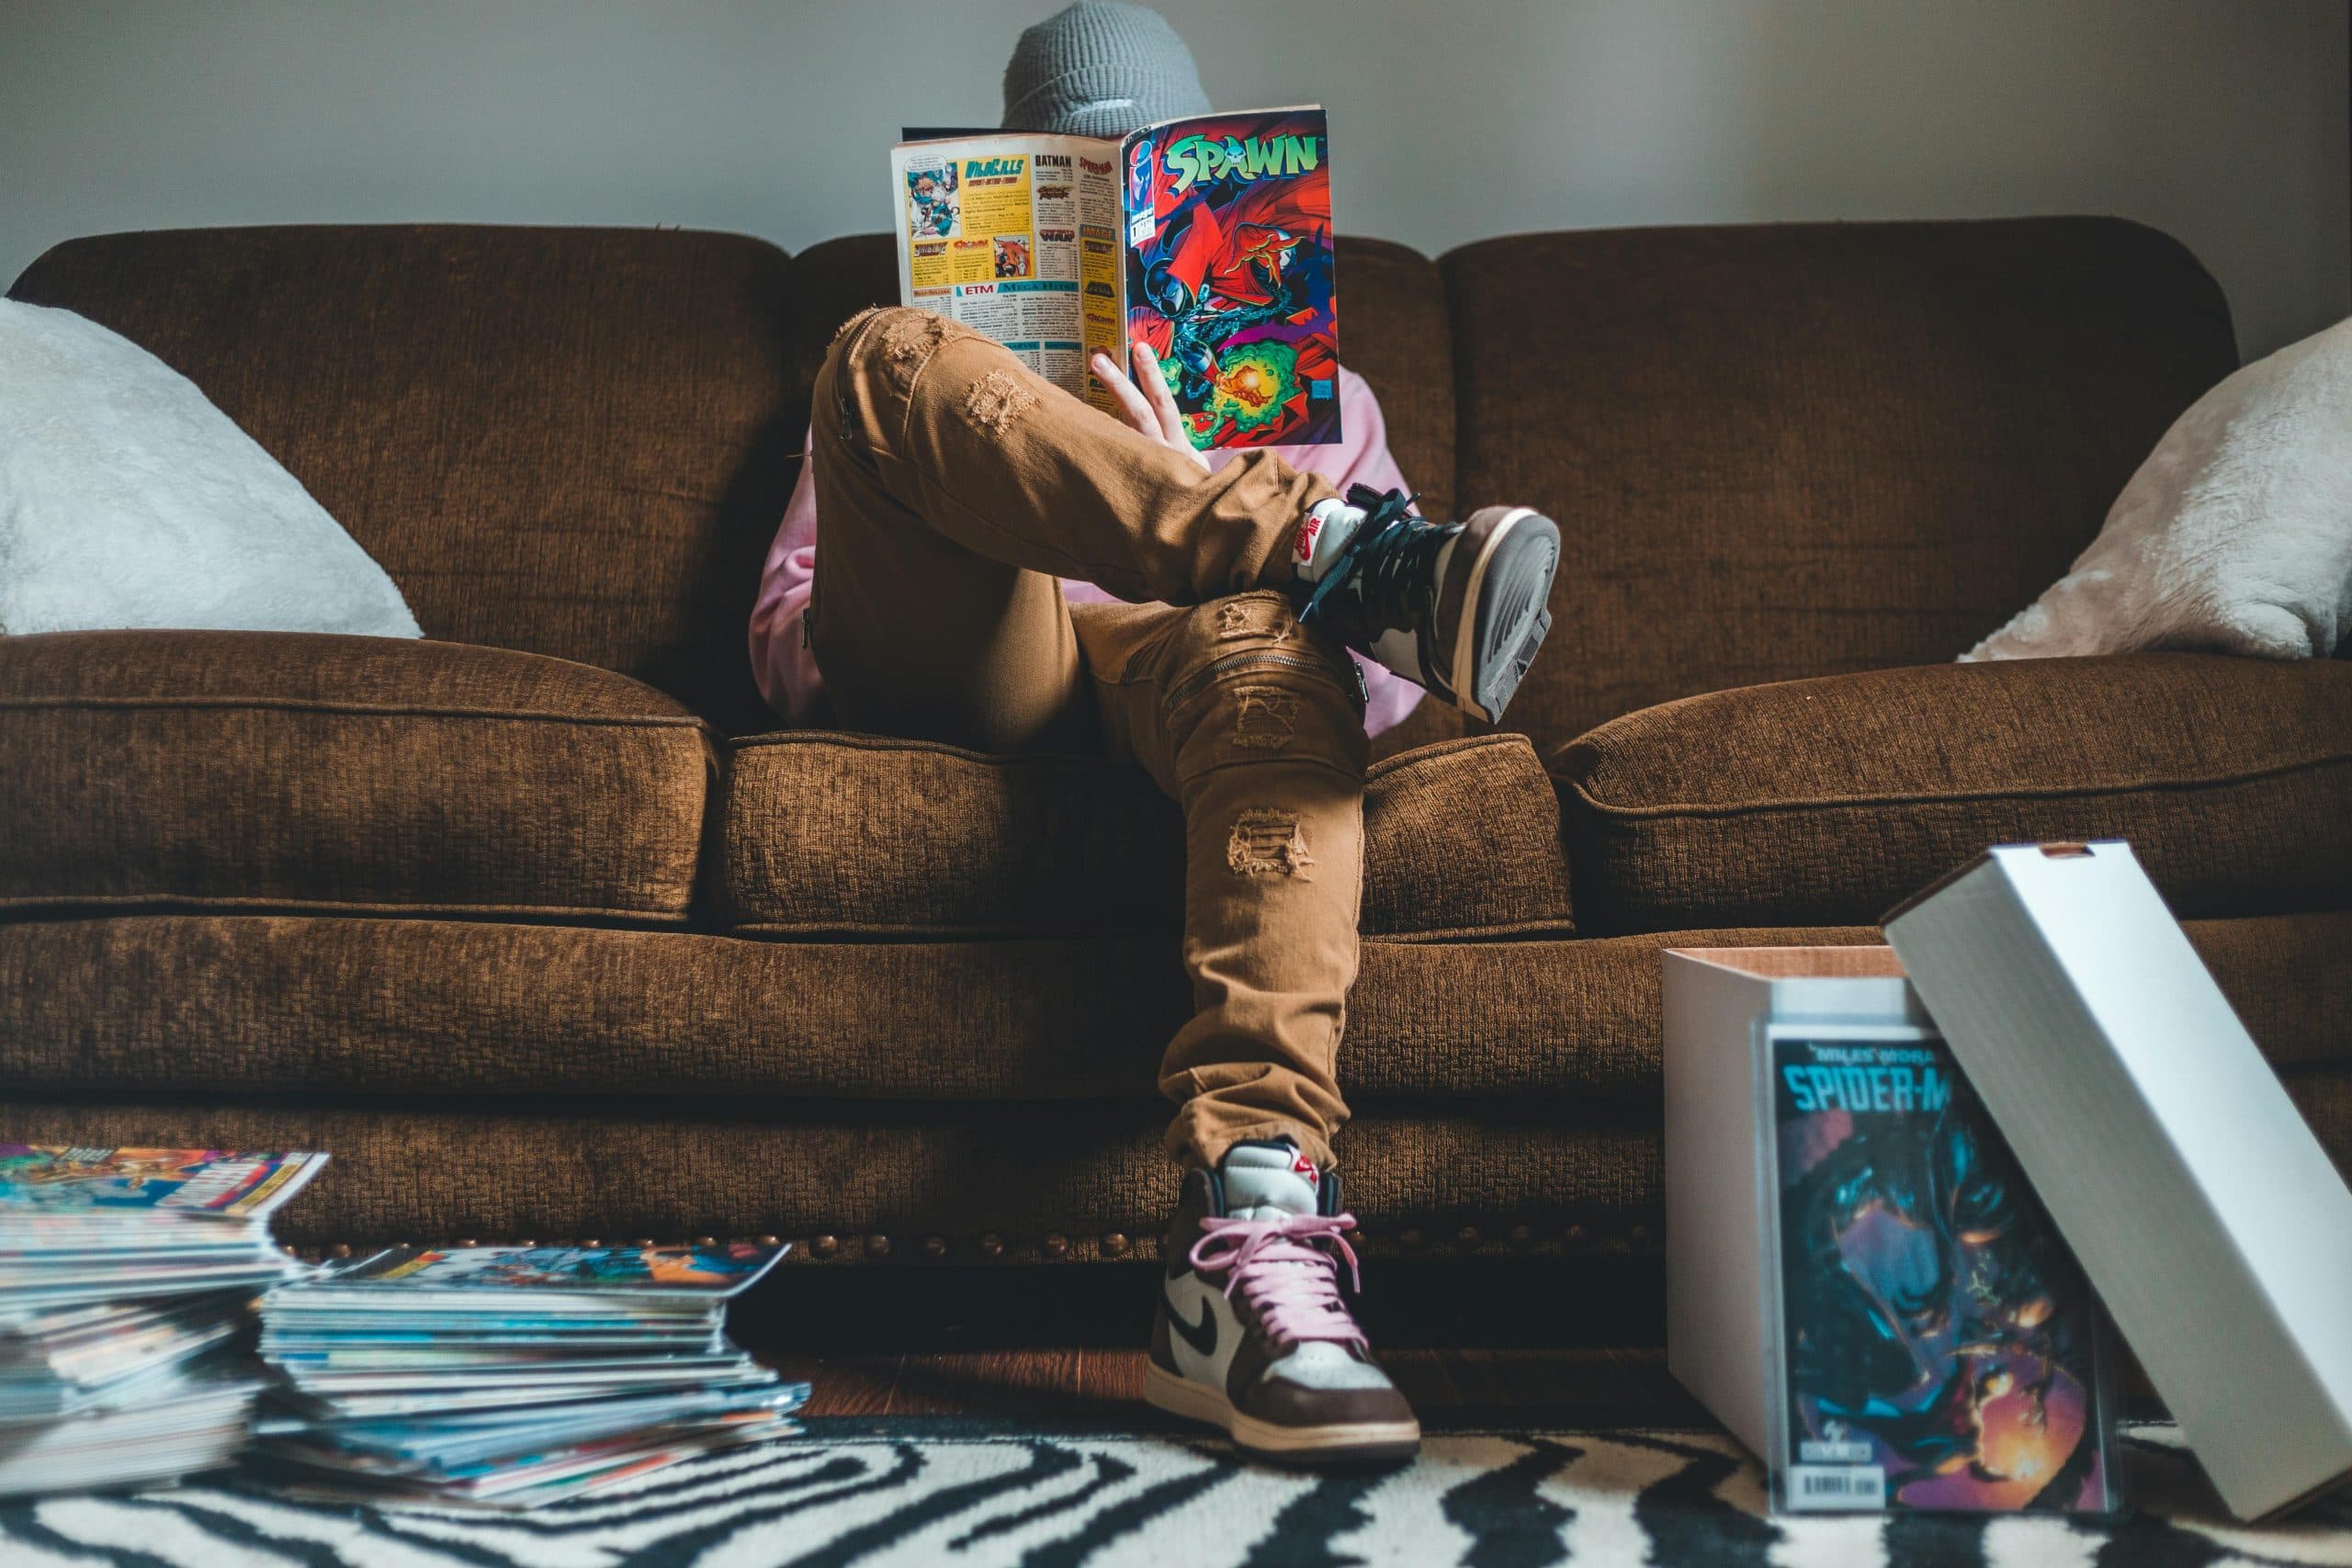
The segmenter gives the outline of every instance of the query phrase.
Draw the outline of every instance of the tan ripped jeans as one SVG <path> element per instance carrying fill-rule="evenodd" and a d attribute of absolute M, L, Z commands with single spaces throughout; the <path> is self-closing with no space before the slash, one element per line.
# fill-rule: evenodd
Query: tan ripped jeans
<path fill-rule="evenodd" d="M 854 318 L 838 336 L 815 384 L 813 459 L 820 528 L 808 621 L 812 645 L 840 720 L 850 728 L 988 750 L 1101 750 L 1140 764 L 1183 809 L 1188 844 L 1183 953 L 1197 1011 L 1167 1048 L 1158 1083 L 1181 1107 L 1168 1138 L 1172 1154 L 1213 1165 L 1236 1139 L 1289 1135 L 1321 1164 L 1347 1111 L 1335 1081 L 1336 1049 L 1357 964 L 1366 739 L 1358 676 L 1344 652 L 1297 624 L 1284 590 L 1296 524 L 1334 488 L 1261 450 L 1214 473 L 1043 381 L 994 342 L 925 311 L 890 308 Z M 1135 604 L 1069 606 L 1057 578 L 1088 580 Z"/>

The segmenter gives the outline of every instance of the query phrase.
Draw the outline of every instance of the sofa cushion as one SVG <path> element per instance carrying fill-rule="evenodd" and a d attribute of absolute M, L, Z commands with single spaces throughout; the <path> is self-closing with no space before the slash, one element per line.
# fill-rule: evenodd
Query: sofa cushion
<path fill-rule="evenodd" d="M 2115 219 L 2059 218 L 1985 221 L 1757 225 L 1531 234 L 1476 243 L 1441 258 L 1454 311 L 1461 504 L 1532 504 L 1562 523 L 1564 557 L 1553 593 L 1554 641 L 1518 692 L 1506 721 L 1547 752 L 1594 725 L 1674 697 L 1756 683 L 1953 659 L 2042 591 L 2092 538 L 2120 490 L 2177 415 L 2238 363 L 2222 292 L 2183 246 L 2155 231 Z"/>
<path fill-rule="evenodd" d="M 2125 838 L 2183 918 L 2344 908 L 2352 880 L 2352 664 L 2336 660 L 2289 663 L 2193 654 L 2142 655 L 1929 666 L 1755 687 L 1665 704 L 1601 726 L 1561 750 L 1553 765 L 1561 781 L 1580 917 L 1587 929 L 1626 931 L 1719 924 L 1866 922 L 1994 842 Z"/>
<path fill-rule="evenodd" d="M 428 636 L 585 661 L 643 679 L 735 729 L 771 723 L 753 684 L 742 641 L 763 558 L 795 479 L 807 388 L 788 376 L 790 321 L 786 254 L 750 236 L 664 230 L 397 224 L 159 231 L 72 239 L 37 259 L 10 290 L 12 298 L 75 310 L 143 345 L 187 377 L 288 469 L 393 578 Z"/>
<path fill-rule="evenodd" d="M 526 654 L 453 644 L 295 634 L 147 631 L 70 633 L 0 639 L 0 910 L 93 907 L 273 908 L 684 921 L 694 885 L 710 756 L 706 727 L 673 699 L 608 671 Z"/>
<path fill-rule="evenodd" d="M 1139 769 L 1109 761 L 1066 755 L 997 756 L 936 744 L 820 731 L 786 731 L 732 742 L 711 862 L 716 914 L 724 930 L 752 935 L 1083 935 L 1180 929 L 1183 906 L 1182 816 Z M 1566 869 L 1560 849 L 1557 801 L 1532 750 L 1521 737 L 1494 737 L 1430 746 L 1372 766 L 1365 789 L 1366 875 L 1361 922 L 1365 932 L 1430 937 L 1562 932 L 1573 929 Z"/>

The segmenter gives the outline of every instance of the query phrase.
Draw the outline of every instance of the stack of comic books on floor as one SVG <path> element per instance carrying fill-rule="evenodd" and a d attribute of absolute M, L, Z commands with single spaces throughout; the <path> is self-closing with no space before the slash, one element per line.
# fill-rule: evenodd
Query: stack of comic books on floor
<path fill-rule="evenodd" d="M 260 1426 L 262 1454 L 309 1474 L 384 1496 L 524 1508 L 603 1491 L 699 1454 L 795 1435 L 789 1416 L 808 1393 L 735 1348 L 722 1328 L 726 1303 L 767 1272 L 786 1250 L 777 1245 L 397 1247 L 275 1289 L 264 1301 L 262 1356 L 282 1381 Z"/>
<path fill-rule="evenodd" d="M 319 1171 L 326 1156 L 315 1154 L 54 1147 L 0 1143 L 0 1495 L 153 1483 L 221 1465 L 246 1444 L 258 1382 L 249 1370 L 251 1302 L 257 1292 L 300 1271 L 271 1241 L 269 1216 Z"/>

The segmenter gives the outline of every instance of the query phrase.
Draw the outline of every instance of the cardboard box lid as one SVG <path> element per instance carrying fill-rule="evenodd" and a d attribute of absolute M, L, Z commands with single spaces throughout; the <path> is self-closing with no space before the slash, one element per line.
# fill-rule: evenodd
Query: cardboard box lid
<path fill-rule="evenodd" d="M 2225 1501 L 2242 1517 L 2259 1517 L 2290 1506 L 2352 1474 L 2352 1196 L 2125 843 L 1999 846 L 1940 881 L 1886 917 L 1885 934 L 1945 1038 Z"/>

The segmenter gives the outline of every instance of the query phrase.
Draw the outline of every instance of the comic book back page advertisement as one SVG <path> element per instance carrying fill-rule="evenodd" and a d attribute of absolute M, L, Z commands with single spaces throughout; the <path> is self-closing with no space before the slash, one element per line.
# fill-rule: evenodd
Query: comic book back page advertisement
<path fill-rule="evenodd" d="M 1330 443 L 1340 439 L 1329 140 L 1322 108 L 1307 107 L 1191 118 L 1137 130 L 1122 144 L 1127 335 L 1155 348 L 1196 449 Z"/>
<path fill-rule="evenodd" d="M 1093 139 L 1010 133 L 904 143 L 892 152 L 902 303 L 934 310 L 998 340 L 1037 374 L 1074 395 L 1087 396 L 1107 411 L 1114 406 L 1099 387 L 1091 387 L 1086 360 L 1093 351 L 1120 355 L 1115 144 Z"/>
<path fill-rule="evenodd" d="M 1777 1430 L 1784 1451 L 1770 1458 L 1775 1505 L 1790 1511 L 2109 1512 L 2117 1504 L 2112 1408 L 2101 1312 L 2075 1261 L 1942 1041 L 1928 1031 L 1904 1037 L 1838 1037 L 1775 1025 L 1761 1046 L 1772 1066 L 1766 1188 L 1779 1258 Z"/>

